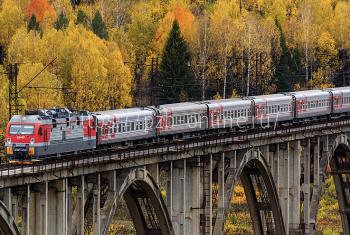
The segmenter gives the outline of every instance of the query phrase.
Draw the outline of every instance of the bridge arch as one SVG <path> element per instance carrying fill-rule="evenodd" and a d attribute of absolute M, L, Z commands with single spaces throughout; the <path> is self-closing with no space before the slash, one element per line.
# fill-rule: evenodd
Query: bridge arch
<path fill-rule="evenodd" d="M 254 234 L 285 234 L 285 231 L 281 209 L 277 192 L 273 179 L 266 162 L 261 152 L 257 149 L 252 149 L 241 153 L 237 157 L 237 159 L 241 159 L 240 163 L 235 172 L 233 177 L 234 181 L 230 186 L 230 193 L 225 202 L 225 208 L 229 208 L 228 204 L 232 197 L 234 189 L 239 179 L 241 180 L 245 192 L 254 230 Z M 229 212 L 225 209 L 225 216 Z"/>
<path fill-rule="evenodd" d="M 17 235 L 19 235 L 20 234 L 14 219 L 9 211 L 5 205 L 1 200 L 0 203 L 0 234 Z"/>
<path fill-rule="evenodd" d="M 158 235 L 162 234 L 167 235 L 172 235 L 174 234 L 170 218 L 169 216 L 159 188 L 154 180 L 146 169 L 142 168 L 132 169 L 130 172 L 118 176 L 118 179 L 123 181 L 121 185 L 116 192 L 110 212 L 106 219 L 105 225 L 102 231 L 102 234 L 107 234 L 118 204 L 123 196 L 126 203 L 134 223 L 138 235 Z"/>
<path fill-rule="evenodd" d="M 331 154 L 329 159 L 329 165 L 331 169 L 335 186 L 341 218 L 343 231 L 344 234 L 350 234 L 350 149 L 349 140 L 346 135 L 338 135 L 332 144 Z"/>

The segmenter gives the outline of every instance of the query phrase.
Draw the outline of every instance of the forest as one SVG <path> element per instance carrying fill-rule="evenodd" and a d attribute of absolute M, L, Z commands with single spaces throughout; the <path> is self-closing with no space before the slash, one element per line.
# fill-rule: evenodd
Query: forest
<path fill-rule="evenodd" d="M 349 85 L 350 59 L 350 1 L 346 0 L 0 0 L 0 141 L 3 142 L 4 130 L 9 117 L 8 96 L 8 65 L 15 65 L 18 83 L 20 111 L 64 106 L 77 110 L 101 110 L 195 100 L 224 98 L 308 89 Z"/>

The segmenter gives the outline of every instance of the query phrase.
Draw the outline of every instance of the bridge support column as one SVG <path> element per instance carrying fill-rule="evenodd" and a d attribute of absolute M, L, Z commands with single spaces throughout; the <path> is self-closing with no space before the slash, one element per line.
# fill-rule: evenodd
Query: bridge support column
<path fill-rule="evenodd" d="M 310 201 L 310 222 L 309 226 L 310 234 L 314 234 L 315 233 L 317 214 L 318 208 L 322 193 L 322 184 L 323 180 L 321 180 L 321 171 L 326 168 L 327 163 L 322 165 L 324 166 L 320 167 L 321 163 L 321 156 L 320 137 L 317 137 L 314 142 L 313 149 L 313 172 L 310 174 L 313 174 L 313 183 L 311 196 Z M 329 147 L 325 147 L 324 150 L 328 148 Z M 326 140 L 327 145 L 328 145 L 328 141 Z"/>
<path fill-rule="evenodd" d="M 146 168 L 146 170 L 148 170 L 153 178 L 156 182 L 158 185 L 159 183 L 159 164 L 150 164 L 152 165 L 147 165 Z"/>
<path fill-rule="evenodd" d="M 12 212 L 12 192 L 11 188 L 5 188 L 1 190 L 2 198 L 2 200 L 5 205 L 11 214 Z"/>
<path fill-rule="evenodd" d="M 205 232 L 204 234 L 208 235 L 212 235 L 212 221 L 213 217 L 212 210 L 213 206 L 212 197 L 212 184 L 213 162 L 213 158 L 212 154 L 209 154 L 208 158 L 209 158 L 204 167 L 204 194 L 205 206 L 204 210 L 205 222 Z"/>
<path fill-rule="evenodd" d="M 223 234 L 224 232 L 225 212 L 225 152 L 224 152 L 222 153 L 221 154 L 220 159 L 218 163 L 218 205 L 217 212 L 214 229 L 213 233 L 216 234 Z"/>
<path fill-rule="evenodd" d="M 272 161 L 273 163 L 271 169 L 272 174 L 275 185 L 277 190 L 279 189 L 280 181 L 279 177 L 280 171 L 280 145 L 278 144 L 276 144 L 273 149 Z"/>
<path fill-rule="evenodd" d="M 65 188 L 66 186 L 65 193 L 66 211 L 66 233 L 67 235 L 72 234 L 73 229 L 72 222 L 73 207 L 72 202 L 72 188 L 70 184 L 69 183 L 68 179 L 66 179 Z"/>
<path fill-rule="evenodd" d="M 35 184 L 28 188 L 27 189 L 27 197 L 24 201 L 24 212 L 23 217 L 26 221 L 24 226 L 26 234 L 37 235 L 47 235 L 47 183 L 42 184 Z"/>
<path fill-rule="evenodd" d="M 18 202 L 18 195 L 16 194 L 14 195 L 12 195 L 11 204 L 12 204 L 11 207 L 11 212 L 16 223 L 17 223 L 18 219 L 18 209 L 19 211 Z"/>
<path fill-rule="evenodd" d="M 167 195 L 166 199 L 167 209 L 169 213 L 169 216 L 172 221 L 173 217 L 173 182 L 173 161 L 170 161 L 168 168 L 167 186 Z"/>
<path fill-rule="evenodd" d="M 86 192 L 86 186 L 85 177 L 83 176 L 82 175 L 79 179 L 79 183 L 77 189 L 77 203 L 75 216 L 73 216 L 73 221 L 76 221 L 76 226 L 77 235 L 84 235 L 84 225 L 85 213 L 84 208 L 85 210 Z"/>
<path fill-rule="evenodd" d="M 67 179 L 60 179 L 62 180 L 57 180 L 52 183 L 52 185 L 49 185 L 48 194 L 48 221 L 51 221 L 48 225 L 48 231 L 50 231 L 50 235 L 52 234 L 61 235 L 67 235 L 67 223 L 71 223 L 71 221 L 67 221 L 67 205 L 71 204 L 66 200 L 70 200 L 70 196 L 66 196 L 67 185 Z"/>
<path fill-rule="evenodd" d="M 23 235 L 29 235 L 30 233 L 30 196 L 30 185 L 26 185 L 26 187 L 24 195 L 22 196 L 23 206 L 22 211 L 23 223 L 22 228 L 23 226 Z"/>
<path fill-rule="evenodd" d="M 107 200 L 106 200 L 105 204 L 101 210 L 100 224 L 100 228 L 101 234 L 105 234 L 103 232 L 105 231 L 109 214 L 110 214 L 113 207 L 114 202 L 116 193 L 117 193 L 117 176 L 116 171 L 113 171 L 106 173 L 101 176 L 104 180 L 107 180 L 108 184 Z M 106 231 L 107 235 L 108 231 Z"/>
<path fill-rule="evenodd" d="M 289 152 L 290 154 L 290 194 L 289 192 L 290 198 L 290 216 L 289 214 L 290 219 L 289 228 L 290 234 L 300 234 L 299 227 L 300 229 L 300 186 L 301 164 L 301 160 L 300 162 L 301 154 L 301 150 L 300 141 L 296 141 L 291 144 L 291 148 Z"/>
<path fill-rule="evenodd" d="M 100 212 L 100 206 L 101 198 L 100 196 L 101 192 L 100 187 L 101 189 L 100 180 L 100 174 L 98 173 L 96 178 L 96 182 L 95 187 L 93 190 L 93 201 L 94 199 L 93 208 L 93 234 L 96 235 L 100 235 L 100 230 L 101 224 L 100 217 L 101 219 Z"/>
<path fill-rule="evenodd" d="M 172 163 L 172 181 L 171 186 L 172 196 L 171 209 L 172 221 L 175 235 L 185 235 L 185 205 L 186 197 L 185 199 L 186 193 L 185 195 L 186 186 L 185 182 L 187 181 L 186 174 L 186 159 L 181 161 L 177 161 Z"/>
<path fill-rule="evenodd" d="M 310 234 L 312 228 L 310 228 L 310 158 L 311 158 L 310 154 L 310 150 L 311 146 L 310 139 L 307 139 L 307 143 L 303 147 L 303 152 L 302 152 L 304 164 L 303 176 L 304 180 L 302 187 L 302 191 L 304 196 L 303 199 L 303 214 L 305 230 L 305 234 Z"/>
<path fill-rule="evenodd" d="M 289 214 L 290 216 L 289 209 L 290 211 L 289 204 L 289 189 L 290 185 L 289 178 L 289 155 L 290 157 L 289 150 L 290 146 L 289 145 L 289 141 L 285 146 L 280 145 L 280 150 L 279 148 L 280 158 L 279 164 L 280 170 L 280 174 L 278 178 L 279 180 L 279 196 L 283 218 L 286 235 L 290 234 L 289 233 Z"/>
<path fill-rule="evenodd" d="M 187 164 L 186 173 L 185 190 L 186 188 L 185 195 L 185 234 L 190 235 L 200 235 L 200 201 L 201 203 L 200 194 L 200 159 L 198 158 L 193 162 Z"/>

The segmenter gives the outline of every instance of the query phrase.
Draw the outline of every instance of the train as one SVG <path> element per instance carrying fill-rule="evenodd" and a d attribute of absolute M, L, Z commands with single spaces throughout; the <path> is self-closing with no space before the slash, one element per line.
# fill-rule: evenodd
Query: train
<path fill-rule="evenodd" d="M 291 125 L 323 119 L 335 118 L 350 114 L 350 86 L 317 90 L 298 91 L 275 94 L 216 100 L 210 100 L 169 104 L 154 106 L 92 112 L 86 111 L 73 112 L 67 108 L 54 108 L 46 110 L 27 111 L 24 115 L 14 115 L 7 125 L 5 141 L 5 157 L 10 160 L 22 160 L 31 161 L 76 154 L 86 151 L 114 146 L 126 146 L 144 143 L 156 143 L 160 141 L 183 139 L 204 135 L 209 132 L 231 131 L 232 132 L 255 128 L 260 128 L 268 126 Z"/>

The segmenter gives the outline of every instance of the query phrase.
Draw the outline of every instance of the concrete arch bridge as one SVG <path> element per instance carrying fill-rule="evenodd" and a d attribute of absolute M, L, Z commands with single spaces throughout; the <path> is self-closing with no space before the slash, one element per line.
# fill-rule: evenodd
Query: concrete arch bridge
<path fill-rule="evenodd" d="M 334 122 L 310 124 L 301 126 L 265 129 L 243 133 L 219 133 L 186 140 L 138 147 L 104 150 L 26 165 L 11 165 L 5 164 L 0 166 L 0 234 L 85 234 L 88 230 L 97 235 L 107 234 L 121 200 L 125 201 L 138 234 L 144 235 L 223 234 L 225 221 L 235 186 L 240 181 L 244 187 L 255 234 L 314 234 L 316 227 L 316 218 L 324 181 L 331 173 L 334 178 L 344 234 L 350 234 L 350 120 L 339 120 Z"/>

